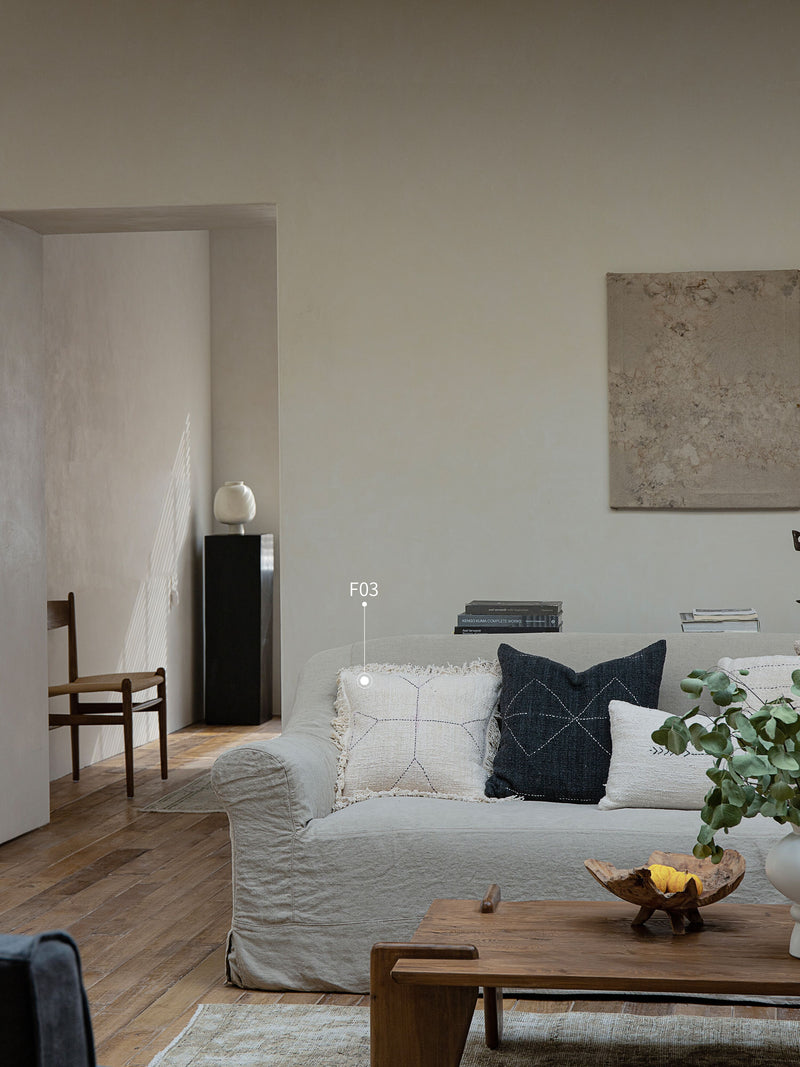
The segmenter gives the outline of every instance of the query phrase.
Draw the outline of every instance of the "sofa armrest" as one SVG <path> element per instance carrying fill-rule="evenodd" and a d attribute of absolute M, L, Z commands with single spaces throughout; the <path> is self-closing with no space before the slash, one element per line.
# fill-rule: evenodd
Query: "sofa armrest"
<path fill-rule="evenodd" d="M 325 739 L 300 731 L 293 731 L 269 740 L 244 744 L 221 754 L 212 767 L 212 786 L 225 807 L 233 827 L 240 816 L 247 822 L 251 817 L 275 830 L 300 831 L 311 819 L 323 817 L 331 813 L 334 807 L 338 752 L 332 739 Z"/>

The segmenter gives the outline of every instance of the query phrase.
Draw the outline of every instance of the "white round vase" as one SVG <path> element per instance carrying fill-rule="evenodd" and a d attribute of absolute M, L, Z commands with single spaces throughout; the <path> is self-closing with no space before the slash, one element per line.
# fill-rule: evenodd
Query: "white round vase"
<path fill-rule="evenodd" d="M 800 829 L 792 824 L 791 832 L 777 842 L 770 850 L 766 858 L 765 872 L 770 882 L 791 901 L 790 914 L 794 921 L 789 947 L 789 954 L 800 959 Z"/>
<path fill-rule="evenodd" d="M 252 521 L 256 513 L 255 499 L 252 490 L 242 481 L 230 481 L 224 483 L 215 493 L 213 508 L 215 518 L 220 522 L 229 526 L 229 533 L 244 534 L 244 523 Z"/>

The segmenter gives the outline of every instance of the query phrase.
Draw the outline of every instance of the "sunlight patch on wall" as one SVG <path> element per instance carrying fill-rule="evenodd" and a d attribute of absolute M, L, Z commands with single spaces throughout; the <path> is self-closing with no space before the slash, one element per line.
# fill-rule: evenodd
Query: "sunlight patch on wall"
<path fill-rule="evenodd" d="M 188 413 L 172 468 L 152 546 L 148 556 L 145 573 L 139 586 L 115 671 L 120 674 L 126 671 L 151 671 L 163 666 L 167 672 L 167 703 L 169 708 L 169 686 L 170 668 L 168 642 L 169 613 L 179 600 L 179 567 L 182 554 L 191 534 L 192 501 L 191 492 L 191 423 Z M 122 726 L 112 726 L 101 730 L 90 761 L 95 762 L 120 752 L 123 746 Z M 157 716 L 153 713 L 134 715 L 134 746 L 140 745 L 158 737 Z M 135 695 L 140 700 L 154 696 L 155 690 Z M 114 694 L 111 699 L 120 703 L 121 695 Z"/>

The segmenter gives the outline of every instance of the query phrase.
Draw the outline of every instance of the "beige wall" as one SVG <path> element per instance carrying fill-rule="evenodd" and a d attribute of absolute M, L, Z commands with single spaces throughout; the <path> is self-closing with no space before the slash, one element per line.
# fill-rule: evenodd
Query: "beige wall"
<path fill-rule="evenodd" d="M 227 480 L 243 480 L 252 488 L 256 501 L 256 517 L 246 528 L 247 534 L 272 533 L 275 539 L 276 569 L 273 606 L 273 708 L 280 709 L 280 656 L 279 431 L 276 228 L 274 223 L 262 226 L 213 229 L 210 233 L 211 297 L 211 383 L 213 452 L 212 461 L 214 491 Z M 213 533 L 227 535 L 227 528 L 214 520 Z"/>
<path fill-rule="evenodd" d="M 44 457 L 44 362 L 41 322 L 41 238 L 28 230 L 0 221 L 0 730 L 0 841 L 4 841 L 49 821 L 46 664 Z"/>
<path fill-rule="evenodd" d="M 47 358 L 47 513 L 48 596 L 59 599 L 74 590 L 77 603 L 80 671 L 87 674 L 166 667 L 168 676 L 168 720 L 171 731 L 201 717 L 200 626 L 202 538 L 210 526 L 210 358 L 208 234 L 204 232 L 54 236 L 44 237 L 44 315 Z M 80 733 L 82 763 L 90 763 L 122 750 L 122 727 L 84 727 Z M 70 771 L 69 730 L 51 732 L 51 777 L 58 777 Z M 64 631 L 49 634 L 51 682 L 66 678 L 66 648 Z M 141 715 L 135 722 L 134 738 L 136 745 L 157 736 L 156 715 Z"/>
<path fill-rule="evenodd" d="M 309 652 L 360 637 L 360 610 L 347 595 L 351 578 L 376 578 L 382 594 L 370 611 L 370 634 L 448 630 L 465 598 L 543 596 L 564 599 L 566 627 L 576 630 L 672 630 L 695 601 L 754 603 L 769 631 L 795 630 L 800 570 L 789 543 L 793 514 L 612 513 L 608 508 L 605 271 L 797 267 L 800 221 L 795 205 L 800 138 L 795 99 L 800 8 L 793 0 L 599 4 L 594 0 L 532 2 L 309 0 L 289 5 L 256 0 L 102 4 L 13 0 L 6 7 L 0 53 L 0 90 L 20 104 L 0 114 L 0 140 L 9 147 L 0 176 L 0 207 L 273 202 L 278 206 L 282 591 L 285 689 Z"/>

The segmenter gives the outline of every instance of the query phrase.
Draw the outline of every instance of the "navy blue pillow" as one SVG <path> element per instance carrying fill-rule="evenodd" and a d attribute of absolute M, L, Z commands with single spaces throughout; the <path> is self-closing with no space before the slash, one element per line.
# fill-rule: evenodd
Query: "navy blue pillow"
<path fill-rule="evenodd" d="M 632 655 L 598 664 L 580 673 L 547 658 L 521 652 L 504 643 L 499 646 L 498 657 L 503 672 L 500 699 L 501 737 L 491 776 L 486 780 L 485 793 L 490 797 L 518 796 L 532 800 L 597 803 L 604 794 L 611 753 L 611 740 L 608 706 L 610 700 L 621 700 L 647 708 L 657 708 L 666 649 L 666 640 L 660 640 Z"/>

